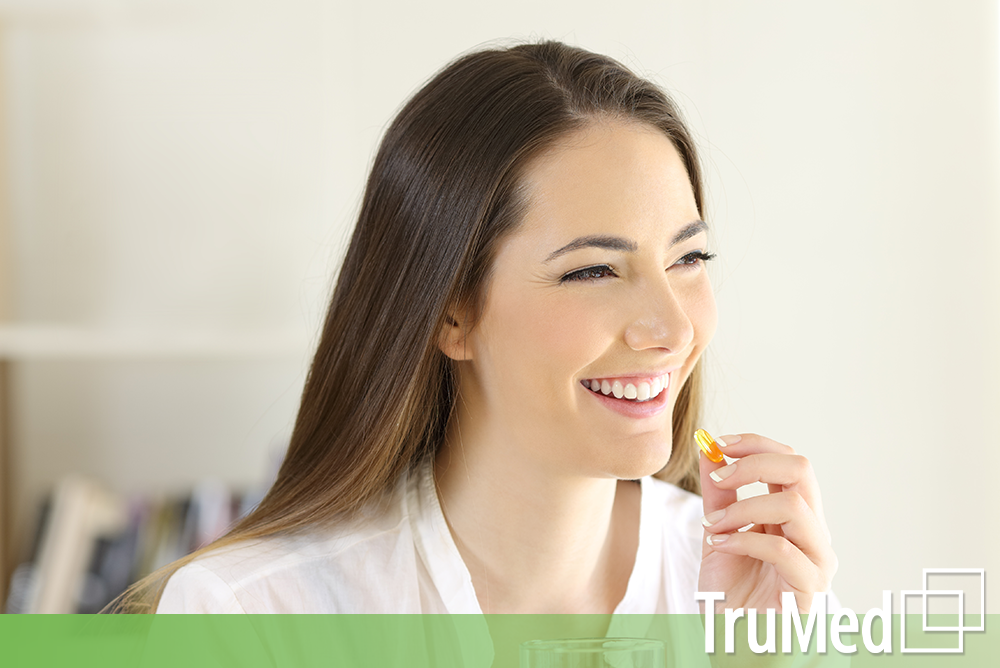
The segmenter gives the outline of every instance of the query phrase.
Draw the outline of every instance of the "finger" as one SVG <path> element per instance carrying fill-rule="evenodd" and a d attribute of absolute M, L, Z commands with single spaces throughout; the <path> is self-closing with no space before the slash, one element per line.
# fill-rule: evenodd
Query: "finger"
<path fill-rule="evenodd" d="M 769 438 L 753 433 L 742 433 L 722 436 L 714 439 L 718 442 L 724 443 L 723 452 L 728 456 L 739 458 L 747 455 L 768 452 L 778 454 L 795 454 L 794 448 Z"/>
<path fill-rule="evenodd" d="M 821 568 L 807 557 L 803 552 L 784 537 L 764 533 L 746 532 L 747 533 L 713 534 L 708 537 L 710 549 L 721 553 L 747 556 L 773 565 L 778 574 L 790 587 L 803 592 L 827 591 L 833 573 Z"/>
<path fill-rule="evenodd" d="M 711 476 L 722 489 L 754 482 L 759 482 L 786 487 L 815 483 L 815 476 L 810 462 L 805 456 L 794 454 L 772 454 L 766 453 L 745 456 L 732 463 L 714 470 L 715 475 Z"/>
<path fill-rule="evenodd" d="M 715 441 L 724 443 L 723 451 L 727 457 L 740 459 L 742 461 L 756 455 L 768 454 L 801 457 L 789 446 L 769 438 L 753 433 L 742 433 L 718 437 Z M 802 472 L 802 481 L 796 485 L 787 487 L 796 489 L 806 500 L 821 522 L 826 538 L 830 541 L 830 533 L 826 523 L 819 487 L 810 463 L 804 458 L 798 464 L 802 466 L 808 465 L 808 473 Z M 753 475 L 752 470 L 744 483 L 742 478 L 733 479 L 729 484 L 717 483 L 722 489 L 734 488 L 750 482 L 759 481 L 766 483 L 770 493 L 780 492 L 785 486 L 780 481 L 767 479 L 767 475 Z M 744 465 L 744 471 L 740 474 L 747 473 L 748 467 Z M 725 475 L 721 468 L 717 475 Z"/>
<path fill-rule="evenodd" d="M 747 455 L 733 463 L 710 472 L 710 476 L 718 489 L 733 489 L 756 482 L 767 483 L 772 493 L 793 489 L 801 495 L 815 512 L 821 513 L 821 501 L 818 484 L 811 464 L 807 458 L 796 454 L 782 454 L 765 453 Z"/>
<path fill-rule="evenodd" d="M 723 445 L 725 454 L 732 458 L 741 458 L 749 455 L 766 452 L 778 454 L 795 454 L 794 448 L 769 438 L 753 433 L 745 433 L 719 437 L 715 440 Z M 774 493 L 782 490 L 774 484 L 768 484 L 768 491 Z"/>
<path fill-rule="evenodd" d="M 707 532 L 717 534 L 734 532 L 750 523 L 763 528 L 765 534 L 782 535 L 798 548 L 812 561 L 822 568 L 832 565 L 833 552 L 825 532 L 825 527 L 798 492 L 789 491 L 743 499 L 702 519 Z"/>

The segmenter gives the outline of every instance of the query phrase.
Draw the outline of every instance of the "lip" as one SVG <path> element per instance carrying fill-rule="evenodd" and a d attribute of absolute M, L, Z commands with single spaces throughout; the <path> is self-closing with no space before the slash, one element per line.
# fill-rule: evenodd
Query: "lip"
<path fill-rule="evenodd" d="M 632 378 L 643 378 L 668 375 L 668 387 L 654 398 L 643 402 L 638 402 L 622 399 L 617 399 L 613 396 L 594 391 L 584 386 L 581 379 L 580 386 L 581 390 L 585 392 L 607 408 L 623 416 L 635 419 L 641 419 L 653 417 L 663 412 L 668 405 L 669 395 L 673 390 L 674 379 L 673 375 L 674 369 L 666 373 L 662 372 L 647 374 L 636 374 L 612 376 L 619 379 Z"/>

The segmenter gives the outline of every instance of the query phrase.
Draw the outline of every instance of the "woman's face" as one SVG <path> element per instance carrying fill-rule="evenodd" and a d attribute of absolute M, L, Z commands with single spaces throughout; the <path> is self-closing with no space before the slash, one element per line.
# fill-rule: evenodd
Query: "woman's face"
<path fill-rule="evenodd" d="M 601 121 L 569 136 L 530 164 L 525 180 L 528 203 L 526 216 L 516 232 L 503 243 L 495 259 L 483 312 L 464 342 L 467 361 L 460 365 L 462 433 L 474 432 L 503 447 L 503 457 L 525 458 L 548 473 L 570 472 L 593 477 L 637 478 L 660 470 L 670 457 L 672 415 L 678 393 L 714 332 L 717 308 L 701 254 L 708 253 L 706 225 L 700 221 L 690 181 L 678 152 L 664 134 L 649 126 Z"/>

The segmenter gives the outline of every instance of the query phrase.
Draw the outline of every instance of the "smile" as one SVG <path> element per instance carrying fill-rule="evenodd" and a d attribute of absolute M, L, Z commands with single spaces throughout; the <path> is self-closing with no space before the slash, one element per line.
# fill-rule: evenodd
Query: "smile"
<path fill-rule="evenodd" d="M 612 378 L 590 379 L 582 380 L 581 384 L 592 392 L 640 403 L 654 399 L 662 392 L 668 388 L 669 382 L 669 373 L 660 376 L 644 378 Z"/>

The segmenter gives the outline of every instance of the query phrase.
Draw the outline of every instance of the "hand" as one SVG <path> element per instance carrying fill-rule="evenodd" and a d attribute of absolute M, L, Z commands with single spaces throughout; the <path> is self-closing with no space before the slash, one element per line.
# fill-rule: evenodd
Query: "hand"
<path fill-rule="evenodd" d="M 781 609 L 781 592 L 793 591 L 800 612 L 809 612 L 814 592 L 827 592 L 838 565 L 823 512 L 818 485 L 809 461 L 787 446 L 754 433 L 723 437 L 727 445 L 723 450 L 726 456 L 739 460 L 731 464 L 714 463 L 704 456 L 699 459 L 705 516 L 711 525 L 706 528 L 699 585 L 699 592 L 725 592 L 725 601 L 716 604 L 717 612 L 727 608 Z M 737 501 L 736 488 L 757 481 L 768 484 L 768 494 Z M 753 527 L 744 533 L 736 531 L 752 522 Z M 709 476 L 714 472 L 723 479 L 719 483 Z"/>

